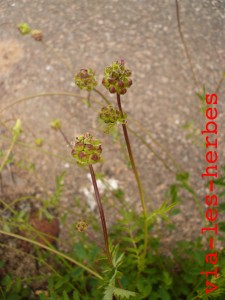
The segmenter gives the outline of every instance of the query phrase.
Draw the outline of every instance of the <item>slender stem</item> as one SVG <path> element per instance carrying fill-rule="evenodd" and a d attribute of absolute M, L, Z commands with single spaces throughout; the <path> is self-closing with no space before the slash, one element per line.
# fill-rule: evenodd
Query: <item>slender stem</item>
<path fill-rule="evenodd" d="M 71 146 L 69 141 L 65 134 L 61 128 L 58 129 L 61 134 L 63 138 L 67 144 L 68 145 L 72 148 L 72 146 Z"/>
<path fill-rule="evenodd" d="M 19 146 L 33 150 L 38 151 L 46 155 L 57 158 L 61 160 L 65 160 L 67 162 L 71 162 L 72 160 L 71 161 L 67 159 L 66 160 L 63 156 L 57 155 L 53 153 L 42 149 L 43 148 L 38 148 L 35 146 L 26 144 L 22 142 L 18 141 L 17 142 L 17 146 Z M 11 138 L 3 135 L 1 137 L 8 140 Z"/>
<path fill-rule="evenodd" d="M 108 259 L 111 265 L 112 265 L 112 260 L 109 248 L 108 235 L 107 229 L 104 212 L 102 204 L 101 199 L 99 192 L 95 175 L 94 170 L 92 165 L 89 165 L 89 169 L 91 174 L 92 181 L 95 193 L 95 195 L 98 207 L 101 220 L 103 233 L 105 245 L 105 249 L 107 254 Z"/>
<path fill-rule="evenodd" d="M 3 194 L 3 180 L 1 172 L 0 174 L 0 185 L 1 191 Z"/>
<path fill-rule="evenodd" d="M 89 107 L 91 107 L 91 92 L 88 92 L 87 101 L 88 108 Z"/>
<path fill-rule="evenodd" d="M 75 260 L 72 258 L 60 252 L 55 249 L 49 247 L 38 242 L 22 236 L 10 232 L 6 232 L 2 230 L 0 230 L 0 234 L 1 234 L 13 237 L 30 243 L 40 247 L 49 251 L 59 256 L 60 257 L 62 257 L 78 266 L 82 268 L 99 279 L 101 280 L 103 279 L 102 276 L 97 273 L 91 269 Z"/>
<path fill-rule="evenodd" d="M 94 91 L 101 96 L 104 101 L 105 101 L 107 105 L 110 105 L 110 101 L 98 90 L 97 89 L 93 89 L 93 91 Z"/>
<path fill-rule="evenodd" d="M 43 97 L 52 96 L 69 96 L 78 98 L 82 99 L 85 98 L 79 95 L 74 93 L 64 92 L 45 92 L 47 93 L 42 93 L 29 96 L 21 98 L 17 100 L 0 110 L 0 114 L 1 113 L 9 108 L 14 106 L 25 101 L 27 101 L 33 98 Z"/>
<path fill-rule="evenodd" d="M 11 163 L 12 164 L 8 164 L 8 168 L 10 172 L 11 178 L 13 183 L 16 184 L 16 180 L 13 172 L 12 167 L 13 164 Z"/>
<path fill-rule="evenodd" d="M 200 86 L 200 84 L 195 75 L 194 70 L 191 59 L 186 42 L 185 41 L 184 36 L 181 29 L 180 17 L 179 6 L 178 0 L 175 0 L 176 8 L 176 12 L 178 28 L 179 33 L 182 43 L 183 44 L 185 53 L 189 64 L 192 75 L 192 78 L 194 82 L 197 86 Z"/>
<path fill-rule="evenodd" d="M 17 140 L 18 139 L 15 139 L 13 138 L 12 142 L 4 158 L 2 164 L 1 162 L 0 170 L 0 174 L 1 174 L 3 169 L 7 163 L 7 161 L 14 147 Z"/>
<path fill-rule="evenodd" d="M 5 204 L 5 208 L 2 209 L 2 213 L 6 213 L 5 212 L 8 208 L 10 211 L 12 206 L 13 207 L 17 202 L 25 200 L 30 199 L 30 196 L 25 196 L 18 198 L 14 200 L 8 204 L 5 203 L 4 206 Z M 13 213 L 17 213 L 17 211 L 14 212 L 13 210 Z"/>
<path fill-rule="evenodd" d="M 216 95 L 219 91 L 221 87 L 224 80 L 225 80 L 225 76 L 223 73 L 222 76 L 216 88 L 215 87 L 215 91 Z"/>
<path fill-rule="evenodd" d="M 122 124 L 123 131 L 129 156 L 130 160 L 133 170 L 137 183 L 139 191 L 141 201 L 144 215 L 146 218 L 147 214 L 146 205 L 145 205 L 143 189 L 142 186 L 137 169 L 135 163 L 130 143 L 127 129 L 126 124 Z M 120 96 L 121 95 L 117 94 L 117 101 L 119 109 L 123 117 L 123 112 L 121 103 Z"/>
<path fill-rule="evenodd" d="M 135 176 L 139 191 L 141 201 L 143 210 L 144 218 L 144 243 L 143 258 L 145 258 L 147 252 L 148 240 L 148 228 L 147 215 L 147 211 L 145 202 L 144 198 L 144 194 L 142 186 L 140 179 L 135 163 L 129 139 L 127 128 L 126 124 L 122 124 L 123 131 L 129 156 L 133 171 Z M 123 112 L 120 97 L 120 96 L 117 92 L 117 103 L 120 111 L 123 117 Z"/>
<path fill-rule="evenodd" d="M 144 259 L 147 253 L 148 241 L 148 225 L 147 218 L 145 215 L 144 224 L 144 248 L 143 253 L 143 257 Z"/>
<path fill-rule="evenodd" d="M 0 290 L 4 300 L 6 300 L 2 287 L 0 285 Z"/>
<path fill-rule="evenodd" d="M 4 200 L 0 199 L 0 203 L 4 205 L 5 206 L 4 211 L 6 207 L 11 213 L 12 213 L 16 215 L 17 213 L 18 212 L 14 210 L 11 206 L 12 205 L 7 204 Z"/>

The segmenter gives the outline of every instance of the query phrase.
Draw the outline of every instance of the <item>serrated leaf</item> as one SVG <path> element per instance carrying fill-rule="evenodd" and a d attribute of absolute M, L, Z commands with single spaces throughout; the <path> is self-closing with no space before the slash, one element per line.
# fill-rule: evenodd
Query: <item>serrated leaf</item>
<path fill-rule="evenodd" d="M 112 300 L 113 298 L 114 287 L 112 286 L 107 286 L 104 292 L 104 296 L 103 300 Z"/>
<path fill-rule="evenodd" d="M 137 294 L 134 292 L 123 289 L 117 288 L 115 286 L 114 291 L 114 293 L 112 293 L 116 296 L 121 297 L 126 299 L 130 299 L 130 297 L 135 297 Z"/>
<path fill-rule="evenodd" d="M 135 248 L 128 247 L 127 246 L 126 251 L 136 254 L 137 253 L 137 249 Z"/>
<path fill-rule="evenodd" d="M 133 243 L 133 239 L 129 237 L 125 236 L 124 238 L 123 236 L 123 240 L 130 243 Z"/>
<path fill-rule="evenodd" d="M 135 243 L 138 243 L 142 241 L 143 239 L 144 241 L 144 237 L 143 234 L 140 234 L 136 236 L 135 239 Z"/>

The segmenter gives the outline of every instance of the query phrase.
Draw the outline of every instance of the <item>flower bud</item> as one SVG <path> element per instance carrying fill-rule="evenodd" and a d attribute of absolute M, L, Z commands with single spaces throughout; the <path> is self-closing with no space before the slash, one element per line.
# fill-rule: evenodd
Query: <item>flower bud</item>
<path fill-rule="evenodd" d="M 41 147 L 43 145 L 44 141 L 42 138 L 36 138 L 35 140 L 35 144 L 37 147 Z"/>
<path fill-rule="evenodd" d="M 95 154 L 91 154 L 89 158 L 89 164 L 92 164 L 97 163 L 100 159 L 99 155 Z"/>
<path fill-rule="evenodd" d="M 109 89 L 110 93 L 116 93 L 116 88 L 114 86 L 110 86 Z"/>
<path fill-rule="evenodd" d="M 88 224 L 83 220 L 79 220 L 76 225 L 76 229 L 80 232 L 86 231 L 88 227 Z"/>
<path fill-rule="evenodd" d="M 118 81 L 117 85 L 121 88 L 125 87 L 124 86 L 124 85 L 123 81 Z"/>
<path fill-rule="evenodd" d="M 126 84 L 127 87 L 130 87 L 132 84 L 132 80 L 130 78 Z"/>
<path fill-rule="evenodd" d="M 38 41 L 42 41 L 43 39 L 43 33 L 39 30 L 32 30 L 31 34 L 34 40 Z"/>
<path fill-rule="evenodd" d="M 128 89 L 124 88 L 120 90 L 120 94 L 123 95 L 128 91 L 126 90 Z"/>
<path fill-rule="evenodd" d="M 28 24 L 26 23 L 20 23 L 20 25 L 19 23 L 17 27 L 19 31 L 22 35 L 25 35 L 29 34 L 31 30 Z"/>
<path fill-rule="evenodd" d="M 96 76 L 95 77 L 95 73 L 92 69 L 88 68 L 90 69 L 81 69 L 79 73 L 75 75 L 74 79 L 77 86 L 81 89 L 88 90 L 86 91 L 91 91 L 96 87 L 97 83 Z"/>
<path fill-rule="evenodd" d="M 115 83 L 116 79 L 114 78 L 110 78 L 109 77 L 108 82 L 111 84 Z"/>
<path fill-rule="evenodd" d="M 122 58 L 117 61 L 117 62 L 122 65 L 125 65 L 125 59 Z"/>
<path fill-rule="evenodd" d="M 61 121 L 58 119 L 56 119 L 52 121 L 50 125 L 52 129 L 57 130 L 61 129 Z"/>

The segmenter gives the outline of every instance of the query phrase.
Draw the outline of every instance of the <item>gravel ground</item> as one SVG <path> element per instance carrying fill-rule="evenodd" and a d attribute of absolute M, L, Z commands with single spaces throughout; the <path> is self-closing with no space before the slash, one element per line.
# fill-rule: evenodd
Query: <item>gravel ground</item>
<path fill-rule="evenodd" d="M 82 67 L 92 67 L 98 75 L 99 83 L 98 89 L 107 96 L 107 92 L 100 84 L 105 67 L 122 56 L 126 59 L 127 65 L 133 72 L 133 85 L 123 99 L 123 106 L 132 118 L 128 123 L 132 128 L 138 129 L 132 119 L 138 120 L 151 134 L 150 138 L 143 129 L 138 131 L 152 146 L 155 152 L 164 158 L 169 152 L 182 167 L 191 174 L 191 181 L 198 191 L 203 207 L 205 191 L 200 175 L 205 166 L 204 149 L 186 139 L 186 133 L 181 127 L 187 122 L 193 122 L 199 133 L 204 120 L 199 111 L 200 102 L 194 93 L 199 89 L 194 82 L 179 34 L 177 26 L 175 0 L 138 0 L 122 1 L 114 0 L 108 1 L 96 0 L 82 1 L 62 0 L 35 1 L 22 0 L 18 1 L 0 0 L 0 96 L 0 109 L 23 97 L 35 94 L 49 92 L 71 92 L 86 96 L 86 92 L 81 92 L 74 86 L 72 74 L 52 52 L 49 47 L 53 47 L 58 54 L 62 55 L 74 74 Z M 72 162 L 66 146 L 59 134 L 50 130 L 49 125 L 52 119 L 60 118 L 68 138 L 72 141 L 76 135 L 89 131 L 103 141 L 105 164 L 96 167 L 97 171 L 106 173 L 106 179 L 118 179 L 118 186 L 124 190 L 128 201 L 139 204 L 137 191 L 132 172 L 128 167 L 120 150 L 120 143 L 112 143 L 112 139 L 99 131 L 96 120 L 97 108 L 87 108 L 82 101 L 75 98 L 63 96 L 37 98 L 20 104 L 7 110 L 2 114 L 1 119 L 12 124 L 12 119 L 21 118 L 24 130 L 21 140 L 32 145 L 36 136 L 43 138 L 44 142 L 42 149 L 64 157 L 64 161 L 31 149 L 27 150 L 17 145 L 15 155 L 18 160 L 25 160 L 36 164 L 37 176 L 46 189 L 51 190 L 54 185 L 55 176 L 63 170 L 68 172 L 65 182 L 67 189 L 61 201 L 61 208 L 71 210 L 70 220 L 74 220 L 72 213 L 77 210 L 73 200 L 75 196 L 85 201 L 84 188 L 90 189 L 90 183 L 85 170 L 81 170 Z M 195 73 L 201 87 L 204 83 L 209 92 L 214 92 L 224 70 L 225 52 L 225 1 L 193 0 L 181 0 L 180 5 L 181 27 L 190 53 Z M 131 136 L 132 145 L 147 197 L 151 198 L 153 207 L 157 207 L 165 198 L 165 192 L 168 186 L 175 181 L 175 176 L 165 168 L 161 161 L 135 137 Z M 187 238 L 199 234 L 201 221 L 190 195 L 183 194 L 184 198 L 181 207 L 182 213 L 174 218 L 178 226 L 177 236 Z M 224 140 L 224 97 L 225 87 L 222 83 L 219 93 L 219 164 L 223 166 L 225 153 Z M 46 46 L 18 33 L 15 25 L 26 21 L 31 27 L 43 30 Z M 26 177 L 23 171 L 17 169 L 17 176 L 25 190 L 33 184 L 36 188 L 38 184 L 37 178 L 30 174 Z M 4 180 L 8 185 L 8 190 L 16 189 L 8 180 Z M 165 152 L 153 142 L 152 138 L 163 146 Z M 101 100 L 100 96 L 92 94 L 94 98 Z M 8 178 L 7 170 L 2 178 Z M 44 189 L 39 186 L 40 194 Z M 4 148 L 8 144 L 4 140 Z M 174 171 L 172 163 L 168 162 Z"/>

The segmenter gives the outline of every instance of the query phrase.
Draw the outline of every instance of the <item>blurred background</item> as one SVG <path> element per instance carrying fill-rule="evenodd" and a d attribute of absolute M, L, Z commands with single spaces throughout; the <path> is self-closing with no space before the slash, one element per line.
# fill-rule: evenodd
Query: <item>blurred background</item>
<path fill-rule="evenodd" d="M 219 127 L 219 166 L 224 164 L 224 95 L 225 89 L 223 78 L 225 69 L 225 2 L 218 0 L 183 0 L 179 2 L 180 27 L 178 29 L 177 3 L 172 0 L 138 0 L 122 1 L 116 0 L 106 1 L 96 0 L 82 1 L 64 0 L 32 1 L 22 0 L 18 1 L 0 0 L 0 93 L 1 147 L 3 152 L 8 149 L 10 142 L 10 128 L 14 125 L 17 119 L 21 119 L 23 131 L 11 154 L 12 162 L 2 171 L 2 183 L 1 198 L 10 203 L 16 197 L 29 196 L 27 201 L 20 202 L 18 210 L 30 211 L 32 206 L 39 206 L 41 201 L 33 201 L 32 196 L 42 199 L 46 198 L 55 189 L 55 178 L 65 171 L 64 191 L 57 207 L 57 215 L 66 218 L 68 227 L 87 209 L 92 211 L 96 209 L 93 198 L 93 193 L 87 170 L 78 167 L 70 154 L 70 150 L 60 134 L 49 127 L 52 119 L 60 119 L 64 133 L 71 142 L 76 136 L 88 131 L 102 141 L 104 164 L 96 165 L 95 170 L 105 181 L 124 194 L 125 200 L 138 210 L 140 206 L 137 188 L 127 158 L 126 151 L 119 126 L 110 136 L 105 135 L 97 117 L 101 107 L 91 100 L 97 100 L 104 105 L 104 101 L 99 94 L 92 92 L 88 103 L 88 92 L 78 90 L 74 83 L 74 75 L 82 68 L 90 67 L 95 70 L 99 84 L 96 88 L 116 105 L 116 99 L 101 84 L 104 68 L 120 58 L 124 58 L 128 68 L 132 70 L 133 85 L 122 99 L 123 108 L 128 114 L 128 126 L 140 136 L 130 133 L 130 137 L 135 158 L 142 180 L 149 209 L 158 207 L 166 197 L 170 185 L 176 183 L 176 173 L 182 170 L 189 173 L 191 183 L 198 193 L 200 203 L 204 209 L 205 182 L 200 177 L 206 165 L 204 144 L 200 132 L 204 125 L 204 115 L 200 112 L 201 102 L 196 93 L 203 94 L 205 90 L 210 93 L 217 92 L 219 97 L 219 116 L 217 120 Z M 182 190 L 181 195 L 185 199 L 180 206 L 181 213 L 174 217 L 177 228 L 176 235 L 165 237 L 165 241 L 169 242 L 173 239 L 190 239 L 199 235 L 201 220 L 191 195 Z M 17 24 L 27 22 L 31 28 L 41 30 L 43 34 L 43 42 L 36 41 L 30 36 L 22 36 L 17 29 Z M 67 229 L 62 226 L 60 248 L 65 250 L 69 247 Z M 115 221 L 115 214 L 109 214 L 109 221 Z M 42 139 L 41 145 L 37 145 L 37 139 Z M 80 97 L 66 95 L 66 93 L 79 95 Z M 18 100 L 16 105 L 9 106 Z M 103 184 L 102 194 L 105 188 Z"/>

